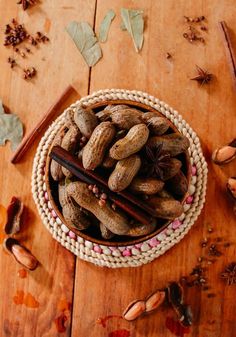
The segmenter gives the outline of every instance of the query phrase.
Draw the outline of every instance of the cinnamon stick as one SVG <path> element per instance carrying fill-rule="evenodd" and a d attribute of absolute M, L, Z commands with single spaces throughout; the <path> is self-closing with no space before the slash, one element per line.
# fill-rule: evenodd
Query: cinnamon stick
<path fill-rule="evenodd" d="M 61 165 L 66 168 L 76 176 L 80 179 L 88 184 L 95 184 L 105 192 L 114 203 L 125 211 L 137 220 L 144 224 L 149 224 L 153 222 L 153 218 L 150 216 L 155 216 L 156 214 L 155 210 L 151 207 L 140 202 L 136 197 L 125 191 L 120 192 L 116 193 L 110 190 L 108 186 L 107 181 L 103 178 L 97 173 L 90 171 L 85 170 L 82 165 L 80 161 L 65 150 L 58 146 L 55 146 L 50 153 L 50 157 Z"/>
<path fill-rule="evenodd" d="M 76 90 L 70 85 L 69 85 L 60 96 L 49 109 L 38 123 L 29 134 L 25 137 L 24 138 L 16 151 L 13 155 L 11 159 L 11 163 L 15 163 L 19 162 L 39 134 L 44 128 L 47 124 L 48 125 L 63 103 L 71 94 L 71 93 Z"/>
<path fill-rule="evenodd" d="M 222 30 L 223 39 L 226 51 L 226 53 L 229 65 L 230 65 L 230 69 L 233 79 L 235 87 L 236 89 L 236 56 L 232 43 L 230 36 L 229 30 L 225 21 L 221 21 L 219 24 L 221 32 Z"/>

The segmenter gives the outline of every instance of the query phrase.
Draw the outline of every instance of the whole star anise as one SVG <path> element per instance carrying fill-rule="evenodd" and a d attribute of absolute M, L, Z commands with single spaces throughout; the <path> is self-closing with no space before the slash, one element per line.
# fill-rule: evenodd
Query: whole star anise
<path fill-rule="evenodd" d="M 229 264 L 221 274 L 222 275 L 220 275 L 222 279 L 226 280 L 226 281 L 228 285 L 232 285 L 232 284 L 236 283 L 236 262 L 233 262 Z"/>
<path fill-rule="evenodd" d="M 191 78 L 191 80 L 195 80 L 196 81 L 202 85 L 207 84 L 212 80 L 213 76 L 213 75 L 208 72 L 208 71 L 203 69 L 196 65 L 197 70 L 198 74 L 199 75 L 193 78 Z"/>
<path fill-rule="evenodd" d="M 162 179 L 164 175 L 164 171 L 170 166 L 170 160 L 171 158 L 169 154 L 164 151 L 163 150 L 163 144 L 160 144 L 156 146 L 150 146 L 148 145 L 145 147 L 143 165 L 142 172 L 148 176 L 151 177 L 156 177 Z"/>
<path fill-rule="evenodd" d="M 34 5 L 36 2 L 36 0 L 21 0 L 16 4 L 21 4 L 23 9 L 23 10 L 27 10 L 30 5 Z"/>

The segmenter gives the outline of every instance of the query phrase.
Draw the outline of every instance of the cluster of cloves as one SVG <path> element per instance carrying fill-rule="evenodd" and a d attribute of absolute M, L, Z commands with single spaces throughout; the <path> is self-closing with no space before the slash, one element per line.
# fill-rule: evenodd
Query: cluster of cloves
<path fill-rule="evenodd" d="M 130 303 L 126 309 L 123 314 L 124 319 L 128 321 L 132 321 L 136 319 L 142 315 L 147 314 L 160 307 L 164 302 L 168 302 L 172 307 L 176 313 L 179 321 L 183 326 L 187 327 L 192 325 L 192 312 L 190 307 L 184 303 L 183 294 L 183 289 L 179 283 L 175 282 L 171 282 L 167 287 L 167 288 L 162 290 L 158 290 L 150 295 L 144 300 L 136 300 Z"/>
<path fill-rule="evenodd" d="M 235 139 L 228 144 L 220 147 L 215 150 L 212 155 L 212 159 L 215 164 L 219 165 L 223 165 L 229 163 L 234 159 L 236 158 L 236 139 Z M 233 208 L 235 215 L 236 213 L 236 177 L 229 177 L 226 186 L 227 190 L 229 194 L 232 198 L 234 202 L 234 206 Z"/>
<path fill-rule="evenodd" d="M 206 20 L 205 16 L 201 16 L 193 18 L 185 16 L 184 17 L 185 22 L 188 24 L 188 29 L 187 31 L 183 33 L 183 37 L 189 42 L 192 43 L 198 41 L 204 43 L 205 43 L 205 39 L 202 36 L 199 31 L 196 27 L 196 25 L 199 25 L 200 23 L 200 30 L 203 31 L 207 31 L 207 27 L 203 24 L 201 23 Z M 192 26 L 194 25 L 195 23 L 195 26 Z"/>
<path fill-rule="evenodd" d="M 30 35 L 25 28 L 24 25 L 18 23 L 16 19 L 12 19 L 11 23 L 6 25 L 4 34 L 5 32 L 4 46 L 12 47 L 15 52 L 24 59 L 26 56 L 26 52 L 28 55 L 31 51 L 29 47 L 24 46 L 22 47 L 23 43 L 28 43 L 33 46 L 37 46 L 39 42 L 40 43 L 45 43 L 49 41 L 49 38 L 45 35 L 38 31 L 35 36 Z M 27 80 L 31 79 L 36 76 L 37 71 L 33 67 L 31 68 L 23 69 L 23 78 Z M 9 57 L 8 62 L 13 69 L 17 64 L 16 59 Z M 21 47 L 20 49 L 19 44 Z"/>
<path fill-rule="evenodd" d="M 4 240 L 4 245 L 3 245 L 7 252 L 11 254 L 15 259 L 19 263 L 29 270 L 33 270 L 37 267 L 38 263 L 37 259 L 33 256 L 29 250 L 25 247 L 17 240 L 11 236 L 16 234 L 20 232 L 21 226 L 21 219 L 23 212 L 24 206 L 20 199 L 13 197 L 7 209 L 7 222 L 5 226 L 5 232 L 9 237 Z"/>

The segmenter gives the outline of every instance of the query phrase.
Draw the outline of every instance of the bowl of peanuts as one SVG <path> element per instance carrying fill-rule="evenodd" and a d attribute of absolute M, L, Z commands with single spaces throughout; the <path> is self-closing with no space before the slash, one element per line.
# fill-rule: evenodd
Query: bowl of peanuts
<path fill-rule="evenodd" d="M 106 246 L 124 246 L 138 244 L 153 237 L 165 229 L 171 221 L 181 216 L 184 211 L 183 205 L 188 195 L 191 173 L 190 159 L 188 149 L 191 143 L 168 118 L 154 108 L 144 103 L 124 99 L 112 100 L 107 99 L 89 105 L 77 104 L 66 112 L 63 124 L 55 136 L 47 156 L 45 174 L 47 194 L 55 214 L 70 230 L 86 240 Z"/>

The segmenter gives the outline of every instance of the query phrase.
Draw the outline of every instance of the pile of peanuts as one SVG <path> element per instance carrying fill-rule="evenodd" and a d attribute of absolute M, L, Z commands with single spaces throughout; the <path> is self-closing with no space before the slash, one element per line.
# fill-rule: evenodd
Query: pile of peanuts
<path fill-rule="evenodd" d="M 58 184 L 58 192 L 60 205 L 66 222 L 70 228 L 83 231 L 93 224 L 100 228 L 100 234 L 103 239 L 110 239 L 118 235 L 137 237 L 145 235 L 154 231 L 158 223 L 158 218 L 170 220 L 180 216 L 183 212 L 182 200 L 188 189 L 188 182 L 184 170 L 181 154 L 186 152 L 190 144 L 186 137 L 173 130 L 170 123 L 166 118 L 158 116 L 156 112 L 152 111 L 145 112 L 127 105 L 109 105 L 97 112 L 79 105 L 75 110 L 71 110 L 67 113 L 65 127 L 57 134 L 53 146 L 58 145 L 78 157 L 86 170 L 99 170 L 107 179 L 109 189 L 113 192 L 119 192 L 126 189 L 154 208 L 158 217 L 149 226 L 138 223 L 125 214 L 109 200 L 109 195 L 100 190 L 96 185 L 88 185 L 74 177 L 71 172 L 61 166 L 52 159 L 50 169 L 51 176 Z M 169 156 L 169 165 L 163 171 L 162 177 L 154 176 L 148 176 L 143 173 L 143 167 L 145 159 L 145 147 L 156 148 L 160 146 L 163 152 Z"/>

